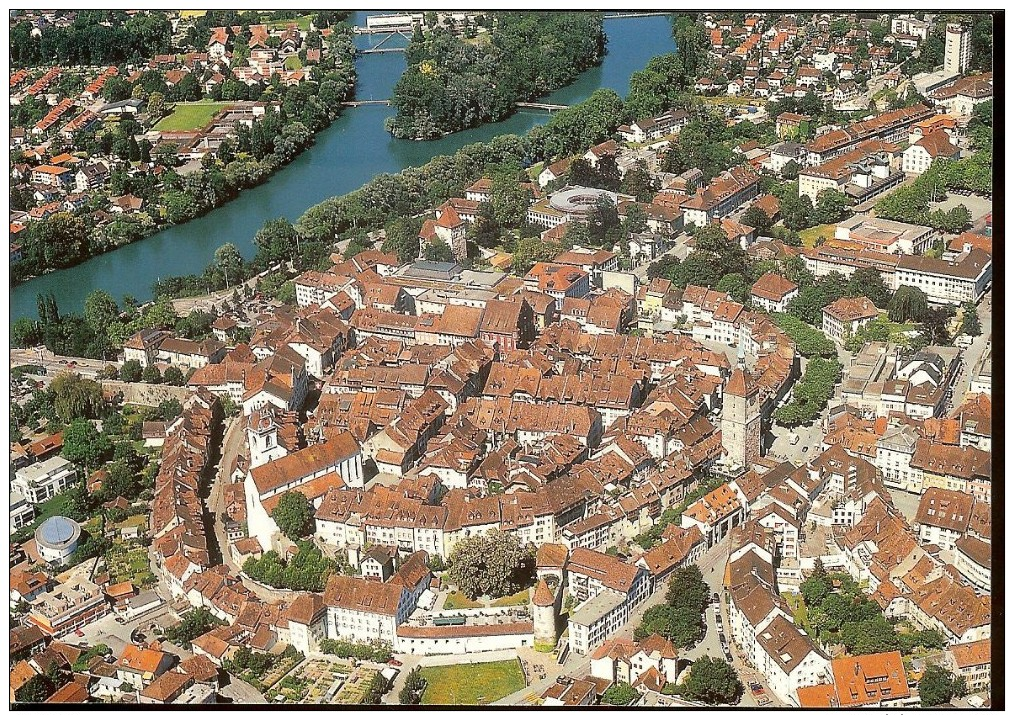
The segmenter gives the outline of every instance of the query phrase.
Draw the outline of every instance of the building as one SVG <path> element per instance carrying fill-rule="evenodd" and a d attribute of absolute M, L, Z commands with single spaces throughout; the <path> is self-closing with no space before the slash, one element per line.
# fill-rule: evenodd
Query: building
<path fill-rule="evenodd" d="M 54 456 L 44 461 L 33 464 L 18 470 L 11 484 L 12 488 L 20 493 L 29 504 L 39 504 L 62 492 L 71 486 L 77 481 L 78 475 L 71 462 L 59 456 Z"/>
<path fill-rule="evenodd" d="M 756 382 L 741 364 L 734 369 L 724 390 L 721 417 L 722 445 L 727 454 L 727 464 L 736 467 L 746 468 L 761 455 L 761 434 L 759 388 Z"/>
<path fill-rule="evenodd" d="M 901 707 L 918 704 L 918 696 L 913 696 L 908 684 L 908 677 L 899 651 L 850 657 L 837 658 L 830 662 L 834 682 L 801 688 L 797 692 L 799 705 L 804 708 L 889 707 Z"/>
<path fill-rule="evenodd" d="M 966 117 L 971 115 L 977 105 L 993 99 L 993 91 L 992 72 L 987 72 L 960 78 L 951 83 L 933 90 L 928 96 L 935 103 L 936 107 L 951 114 Z"/>
<path fill-rule="evenodd" d="M 883 219 L 872 216 L 857 215 L 838 224 L 835 229 L 834 240 L 839 241 L 847 241 L 858 245 L 859 250 L 890 254 L 921 254 L 928 250 L 939 233 L 932 228 Z"/>
<path fill-rule="evenodd" d="M 543 293 L 553 298 L 556 304 L 556 310 L 561 311 L 566 298 L 583 298 L 590 292 L 590 276 L 588 272 L 574 266 L 539 262 L 524 277 L 526 289 Z"/>
<path fill-rule="evenodd" d="M 991 640 L 987 638 L 982 640 L 948 646 L 944 653 L 944 662 L 950 671 L 963 678 L 967 689 L 969 693 L 989 692 L 991 680 Z"/>
<path fill-rule="evenodd" d="M 958 539 L 965 535 L 971 525 L 974 498 L 971 494 L 943 489 L 936 487 L 930 487 L 922 494 L 915 520 L 920 541 L 924 544 L 933 544 L 943 549 L 953 549 Z"/>
<path fill-rule="evenodd" d="M 628 621 L 632 610 L 650 595 L 651 579 L 649 572 L 638 566 L 587 548 L 575 548 L 566 566 L 566 576 L 570 594 L 580 605 L 570 616 L 570 646 L 578 654 L 588 653 Z"/>
<path fill-rule="evenodd" d="M 620 126 L 617 131 L 624 140 L 633 143 L 640 143 L 657 140 L 669 135 L 676 133 L 689 122 L 690 118 L 686 111 L 674 109 L 652 118 L 640 120 L 629 125 Z"/>
<path fill-rule="evenodd" d="M 957 159 L 960 155 L 960 149 L 957 145 L 957 137 L 938 130 L 926 134 L 906 148 L 902 154 L 902 170 L 906 173 L 921 174 L 928 170 L 934 161 L 938 159 Z"/>
<path fill-rule="evenodd" d="M 299 491 L 316 507 L 320 505 L 327 490 L 333 487 L 362 487 L 364 479 L 362 454 L 358 443 L 350 433 L 344 431 L 322 443 L 311 446 L 251 469 L 244 482 L 245 486 L 248 532 L 256 536 L 264 552 L 274 548 L 274 538 L 280 531 L 270 515 L 283 494 L 293 490 Z"/>
<path fill-rule="evenodd" d="M 687 201 L 681 205 L 685 224 L 692 224 L 701 227 L 711 224 L 714 220 L 726 217 L 747 201 L 754 199 L 759 193 L 760 176 L 748 166 L 736 166 L 712 180 L 707 188 L 701 188 Z"/>
<path fill-rule="evenodd" d="M 10 514 L 10 534 L 14 534 L 18 530 L 27 526 L 33 522 L 35 517 L 35 509 L 20 492 L 12 489 L 10 492 L 9 510 Z"/>
<path fill-rule="evenodd" d="M 170 669 L 173 663 L 173 656 L 166 652 L 130 643 L 125 648 L 116 664 L 116 675 L 122 682 L 131 684 L 137 691 L 145 688 Z"/>
<path fill-rule="evenodd" d="M 957 539 L 955 543 L 954 566 L 973 587 L 987 593 L 991 591 L 991 576 L 992 572 L 991 545 L 988 541 L 967 534 Z"/>
<path fill-rule="evenodd" d="M 982 249 L 966 246 L 964 251 L 953 260 L 936 259 L 919 256 L 901 256 L 897 265 L 895 285 L 899 287 L 906 285 L 917 287 L 925 293 L 930 302 L 960 304 L 964 302 L 978 302 L 992 281 L 992 257 Z"/>
<path fill-rule="evenodd" d="M 81 533 L 80 525 L 65 516 L 55 515 L 50 517 L 39 526 L 35 533 L 36 546 L 40 557 L 50 564 L 59 565 L 66 564 L 77 548 Z"/>
<path fill-rule="evenodd" d="M 823 318 L 822 327 L 824 333 L 837 344 L 842 345 L 861 328 L 879 316 L 879 311 L 870 299 L 864 296 L 854 298 L 840 298 L 822 309 Z"/>
<path fill-rule="evenodd" d="M 678 664 L 678 653 L 673 643 L 660 635 L 655 634 L 638 642 L 622 638 L 612 639 L 602 644 L 592 653 L 590 671 L 592 677 L 601 679 L 613 684 L 628 684 L 636 687 L 643 683 L 648 684 L 651 690 L 659 689 L 666 684 L 675 682 L 679 671 Z"/>
<path fill-rule="evenodd" d="M 799 294 L 798 285 L 773 272 L 768 272 L 760 277 L 751 288 L 750 299 L 754 305 L 769 312 L 785 312 L 790 301 Z"/>
<path fill-rule="evenodd" d="M 946 27 L 944 61 L 944 73 L 951 75 L 960 75 L 965 73 L 969 66 L 971 58 L 971 34 L 968 29 L 957 23 L 949 23 Z"/>
<path fill-rule="evenodd" d="M 110 612 L 110 605 L 102 589 L 86 578 L 93 564 L 85 563 L 64 574 L 65 580 L 58 584 L 50 591 L 40 594 L 31 601 L 31 609 L 28 616 L 28 621 L 36 625 L 45 633 L 52 637 L 60 637 L 100 618 Z"/>

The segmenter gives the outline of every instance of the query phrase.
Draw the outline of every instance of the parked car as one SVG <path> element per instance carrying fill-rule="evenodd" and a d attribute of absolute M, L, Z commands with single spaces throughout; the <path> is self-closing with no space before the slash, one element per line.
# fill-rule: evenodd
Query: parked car
<path fill-rule="evenodd" d="M 394 658 L 392 658 L 387 661 L 387 664 L 390 666 L 399 667 L 404 666 L 402 662 Z"/>

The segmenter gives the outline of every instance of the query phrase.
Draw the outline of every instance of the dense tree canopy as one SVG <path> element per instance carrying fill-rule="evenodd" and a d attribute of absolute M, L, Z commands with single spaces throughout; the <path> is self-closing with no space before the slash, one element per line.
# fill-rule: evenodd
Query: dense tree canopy
<path fill-rule="evenodd" d="M 713 705 L 734 703 L 743 687 L 733 667 L 723 659 L 705 656 L 693 662 L 690 667 L 690 673 L 682 685 L 683 694 L 690 699 Z"/>
<path fill-rule="evenodd" d="M 584 12 L 495 12 L 492 31 L 472 44 L 441 26 L 424 33 L 417 30 L 406 53 L 408 68 L 395 87 L 392 102 L 398 113 L 385 126 L 397 137 L 430 139 L 489 121 L 498 121 L 514 111 L 514 103 L 539 97 L 572 81 L 580 72 L 602 60 L 605 44 L 601 14 Z"/>
<path fill-rule="evenodd" d="M 534 578 L 534 548 L 523 547 L 515 535 L 496 530 L 483 535 L 477 535 L 463 539 L 456 544 L 450 556 L 449 577 L 467 597 L 474 598 L 485 595 L 496 598 L 510 595 L 529 585 Z"/>
<path fill-rule="evenodd" d="M 282 495 L 271 514 L 279 528 L 286 536 L 295 541 L 307 536 L 313 523 L 313 510 L 306 496 L 295 490 L 291 490 Z"/>

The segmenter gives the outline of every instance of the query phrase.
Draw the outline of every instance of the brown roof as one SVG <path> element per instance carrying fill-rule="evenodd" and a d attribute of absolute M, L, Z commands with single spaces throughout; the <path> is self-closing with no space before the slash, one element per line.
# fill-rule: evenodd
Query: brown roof
<path fill-rule="evenodd" d="M 786 295 L 799 288 L 796 284 L 788 280 L 776 273 L 769 272 L 762 275 L 753 286 L 751 290 L 751 295 L 776 302 L 781 301 Z"/>
<path fill-rule="evenodd" d="M 401 585 L 390 582 L 384 583 L 340 575 L 332 575 L 327 584 L 323 598 L 327 606 L 391 616 L 396 615 L 403 590 Z"/>
<path fill-rule="evenodd" d="M 89 693 L 86 687 L 76 680 L 71 680 L 46 700 L 47 703 L 83 703 L 88 702 Z"/>
<path fill-rule="evenodd" d="M 874 303 L 868 298 L 863 296 L 852 298 L 844 297 L 837 300 L 823 308 L 823 312 L 842 322 L 850 322 L 867 318 L 875 318 L 880 314 Z"/>
<path fill-rule="evenodd" d="M 838 658 L 831 662 L 838 703 L 838 707 L 857 707 L 877 705 L 886 700 L 894 700 L 908 697 L 910 693 L 905 670 L 899 650 L 893 652 Z"/>
<path fill-rule="evenodd" d="M 966 535 L 964 535 L 956 541 L 955 548 L 960 551 L 977 564 L 983 567 L 988 568 L 991 564 L 991 543 Z"/>
<path fill-rule="evenodd" d="M 608 555 L 585 548 L 577 548 L 571 554 L 566 571 L 580 573 L 597 580 L 607 587 L 625 594 L 629 591 L 636 579 L 640 570 L 637 566 L 625 562 L 616 557 Z"/>
<path fill-rule="evenodd" d="M 536 564 L 537 568 L 563 568 L 566 564 L 569 553 L 567 546 L 563 544 L 551 543 L 544 543 L 538 547 L 536 555 Z"/>
<path fill-rule="evenodd" d="M 970 524 L 974 498 L 971 494 L 944 489 L 937 487 L 930 487 L 922 494 L 915 520 L 916 523 L 946 529 L 964 534 Z"/>
<path fill-rule="evenodd" d="M 175 671 L 168 671 L 157 678 L 141 691 L 140 695 L 162 703 L 170 702 L 177 697 L 193 682 L 193 678 L 188 674 Z"/>
<path fill-rule="evenodd" d="M 289 620 L 305 625 L 309 625 L 318 619 L 323 612 L 325 608 L 322 598 L 318 594 L 306 593 L 301 593 L 290 603 L 287 613 Z"/>
<path fill-rule="evenodd" d="M 334 465 L 360 452 L 359 444 L 349 432 L 340 432 L 323 443 L 313 445 L 255 468 L 250 473 L 258 490 L 261 495 L 284 486 L 300 478 Z"/>
<path fill-rule="evenodd" d="M 118 662 L 118 667 L 134 670 L 144 673 L 155 673 L 159 668 L 167 656 L 165 652 L 137 646 L 129 643 L 124 650 Z"/>
<path fill-rule="evenodd" d="M 545 579 L 539 579 L 532 601 L 534 605 L 542 607 L 551 606 L 555 603 L 555 598 L 553 593 Z"/>
<path fill-rule="evenodd" d="M 932 131 L 924 136 L 914 144 L 923 148 L 934 159 L 939 157 L 952 158 L 960 153 L 959 147 L 951 143 L 949 135 L 943 131 Z"/>
<path fill-rule="evenodd" d="M 218 678 L 219 671 L 217 666 L 204 654 L 199 654 L 186 659 L 180 663 L 180 668 L 188 675 L 198 682 L 211 682 Z"/>
<path fill-rule="evenodd" d="M 991 643 L 990 638 L 967 643 L 960 643 L 948 646 L 948 651 L 954 659 L 956 666 L 960 669 L 970 668 L 981 665 L 987 665 L 991 663 Z"/>

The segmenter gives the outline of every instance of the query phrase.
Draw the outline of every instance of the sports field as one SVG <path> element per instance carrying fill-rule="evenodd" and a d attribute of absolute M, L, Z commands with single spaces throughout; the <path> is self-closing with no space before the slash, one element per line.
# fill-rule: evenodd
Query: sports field
<path fill-rule="evenodd" d="M 487 705 L 525 687 L 525 679 L 518 660 L 512 659 L 503 661 L 428 667 L 422 668 L 420 674 L 428 682 L 422 700 L 422 705 L 473 705 L 481 703 Z"/>
<path fill-rule="evenodd" d="M 229 105 L 229 103 L 202 101 L 191 103 L 177 103 L 173 112 L 159 121 L 154 128 L 159 131 L 184 131 L 202 128 L 220 111 Z"/>

